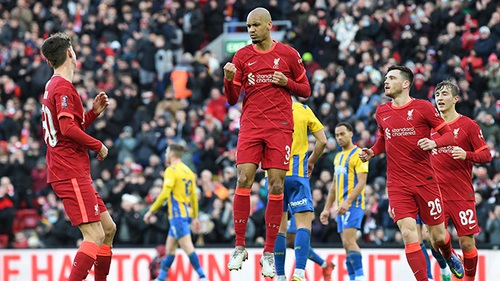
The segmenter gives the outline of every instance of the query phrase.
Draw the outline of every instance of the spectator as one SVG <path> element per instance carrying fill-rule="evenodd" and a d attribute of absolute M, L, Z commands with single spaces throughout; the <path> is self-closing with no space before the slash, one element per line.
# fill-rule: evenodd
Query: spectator
<path fill-rule="evenodd" d="M 478 57 L 479 57 L 483 60 L 483 64 L 487 64 L 487 62 L 488 58 L 495 48 L 497 38 L 496 38 L 492 35 L 490 30 L 488 26 L 482 26 L 479 30 L 480 37 L 478 41 L 474 44 L 474 49 L 477 53 Z"/>
<path fill-rule="evenodd" d="M 8 240 L 9 244 L 13 243 L 14 241 L 13 225 L 15 217 L 14 196 L 14 188 L 10 181 L 9 177 L 1 177 L 0 180 L 0 234 L 8 234 Z"/>
<path fill-rule="evenodd" d="M 500 205 L 496 205 L 493 210 L 494 211 L 489 210 L 489 217 L 486 223 L 486 227 L 485 229 L 488 234 L 489 234 L 490 238 L 490 245 L 494 247 L 494 249 L 498 249 L 500 246 Z"/>
<path fill-rule="evenodd" d="M 195 4 L 195 2 L 191 0 L 187 0 L 185 4 L 185 9 L 183 17 L 181 20 L 184 37 L 183 41 L 184 43 L 185 51 L 193 55 L 194 55 L 197 50 L 199 50 L 203 40 L 204 20 L 203 13 L 199 6 Z"/>
<path fill-rule="evenodd" d="M 141 212 L 144 208 L 138 196 L 130 194 L 123 194 L 122 197 L 121 208 L 114 214 L 114 220 L 117 224 L 117 233 L 115 237 L 118 243 L 128 245 L 134 245 L 142 244 L 143 234 L 145 227 L 144 221 L 143 223 Z"/>
<path fill-rule="evenodd" d="M 484 199 L 482 195 L 485 192 L 477 191 L 476 190 L 475 195 L 476 213 L 478 221 L 479 226 L 482 231 L 476 236 L 476 241 L 477 239 L 478 243 L 483 243 L 487 241 L 487 237 L 488 233 L 485 229 L 489 214 L 490 210 L 490 206 L 489 205 Z"/>

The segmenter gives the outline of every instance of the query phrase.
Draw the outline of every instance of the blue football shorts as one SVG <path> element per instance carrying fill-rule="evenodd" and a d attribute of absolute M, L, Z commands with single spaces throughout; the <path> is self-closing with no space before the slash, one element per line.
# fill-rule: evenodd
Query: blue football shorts
<path fill-rule="evenodd" d="M 191 218 L 174 218 L 169 220 L 170 226 L 169 233 L 168 231 L 168 236 L 172 236 L 173 237 L 177 240 L 187 235 L 191 234 L 190 228 Z"/>
<path fill-rule="evenodd" d="M 311 192 L 310 186 L 309 179 L 307 178 L 295 176 L 286 176 L 284 184 L 284 212 L 288 210 L 290 211 L 292 215 L 296 213 L 305 212 L 309 211 L 312 212 L 314 211 Z"/>
<path fill-rule="evenodd" d="M 349 228 L 361 229 L 361 225 L 365 210 L 358 208 L 352 207 L 348 209 L 348 210 L 345 214 L 341 216 L 337 215 L 337 225 L 338 233 L 342 233 L 344 229 Z"/>

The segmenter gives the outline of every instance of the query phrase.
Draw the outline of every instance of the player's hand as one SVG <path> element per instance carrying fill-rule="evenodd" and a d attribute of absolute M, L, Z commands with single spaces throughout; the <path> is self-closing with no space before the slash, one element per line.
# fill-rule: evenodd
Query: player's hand
<path fill-rule="evenodd" d="M 460 147 L 458 146 L 454 146 L 452 151 L 452 155 L 453 159 L 458 160 L 465 160 L 466 158 L 466 151 Z"/>
<path fill-rule="evenodd" d="M 108 149 L 103 143 L 101 149 L 96 157 L 98 161 L 102 161 L 107 157 L 108 153 Z"/>
<path fill-rule="evenodd" d="M 149 224 L 150 222 L 150 218 L 152 217 L 153 213 L 151 210 L 148 210 L 148 212 L 144 214 L 144 215 L 143 219 L 146 224 Z"/>
<path fill-rule="evenodd" d="M 93 102 L 93 110 L 96 115 L 98 115 L 101 113 L 108 107 L 109 103 L 108 97 L 105 92 L 100 92 L 95 98 Z"/>
<path fill-rule="evenodd" d="M 366 148 L 362 148 L 362 150 L 359 154 L 359 156 L 362 162 L 365 162 L 370 160 L 374 155 L 374 153 L 372 149 Z"/>
<path fill-rule="evenodd" d="M 314 168 L 314 163 L 312 163 L 308 162 L 308 177 L 310 177 Z"/>
<path fill-rule="evenodd" d="M 237 71 L 236 67 L 233 63 L 227 62 L 223 69 L 224 71 L 224 78 L 229 81 L 232 81 L 234 78 L 236 74 L 236 70 Z"/>
<path fill-rule="evenodd" d="M 273 75 L 272 82 L 273 84 L 284 87 L 285 86 L 286 86 L 288 82 L 288 78 L 281 72 L 276 71 Z"/>
<path fill-rule="evenodd" d="M 200 223 L 199 219 L 195 218 L 193 219 L 192 220 L 192 226 L 195 233 L 199 233 L 200 231 Z"/>
<path fill-rule="evenodd" d="M 437 147 L 437 146 L 436 142 L 427 138 L 421 138 L 417 143 L 417 144 L 422 150 L 427 151 L 431 150 Z"/>
<path fill-rule="evenodd" d="M 339 206 L 337 211 L 337 215 L 341 216 L 345 214 L 348 210 L 349 208 L 349 204 L 351 204 L 346 201 L 343 201 Z"/>
<path fill-rule="evenodd" d="M 320 216 L 320 220 L 323 225 L 327 225 L 329 221 L 330 214 L 329 210 L 324 209 L 321 213 Z"/>

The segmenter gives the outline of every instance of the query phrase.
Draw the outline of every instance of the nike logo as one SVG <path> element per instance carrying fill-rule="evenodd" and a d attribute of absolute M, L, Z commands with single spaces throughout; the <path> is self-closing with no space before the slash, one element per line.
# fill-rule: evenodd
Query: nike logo
<path fill-rule="evenodd" d="M 288 161 L 284 161 L 284 165 L 288 165 L 290 163 Z"/>
<path fill-rule="evenodd" d="M 441 215 L 433 217 L 434 220 L 436 220 L 440 218 L 442 216 Z"/>
<path fill-rule="evenodd" d="M 469 268 L 471 269 L 465 268 L 465 271 L 469 272 L 474 270 L 474 268 Z"/>
<path fill-rule="evenodd" d="M 250 66 L 256 63 L 258 61 L 256 61 L 248 63 L 248 66 Z"/>
<path fill-rule="evenodd" d="M 472 225 L 474 226 L 469 226 L 469 228 L 470 230 L 476 227 L 476 225 Z"/>
<path fill-rule="evenodd" d="M 383 121 L 385 121 L 391 117 L 392 116 L 387 116 L 389 117 L 385 117 L 384 116 Z"/>
<path fill-rule="evenodd" d="M 438 133 L 436 132 L 432 132 L 430 135 L 432 136 Z"/>

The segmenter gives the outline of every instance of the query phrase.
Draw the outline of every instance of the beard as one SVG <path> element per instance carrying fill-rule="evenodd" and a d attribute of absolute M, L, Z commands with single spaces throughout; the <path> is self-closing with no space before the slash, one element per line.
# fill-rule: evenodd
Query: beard
<path fill-rule="evenodd" d="M 254 44 L 258 44 L 262 42 L 264 40 L 260 39 L 252 39 L 252 43 Z"/>

